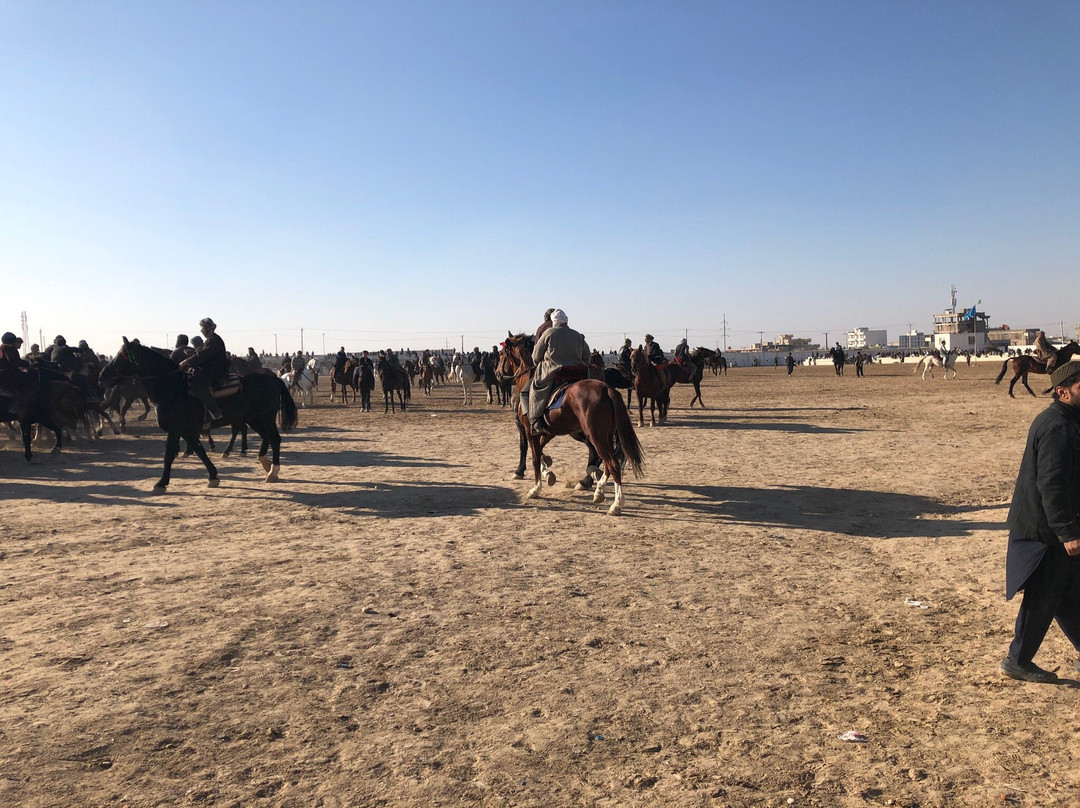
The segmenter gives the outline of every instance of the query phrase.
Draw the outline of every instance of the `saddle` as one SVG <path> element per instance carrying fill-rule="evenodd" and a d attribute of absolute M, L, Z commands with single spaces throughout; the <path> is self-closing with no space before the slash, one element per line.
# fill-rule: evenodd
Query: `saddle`
<path fill-rule="evenodd" d="M 545 420 L 549 410 L 561 408 L 567 389 L 573 384 L 589 378 L 589 366 L 566 366 L 556 370 L 552 378 L 552 391 L 548 397 L 544 410 Z"/>
<path fill-rule="evenodd" d="M 225 378 L 224 382 L 218 387 L 211 386 L 211 394 L 213 398 L 226 398 L 239 392 L 242 385 L 242 378 L 239 373 L 231 372 Z"/>

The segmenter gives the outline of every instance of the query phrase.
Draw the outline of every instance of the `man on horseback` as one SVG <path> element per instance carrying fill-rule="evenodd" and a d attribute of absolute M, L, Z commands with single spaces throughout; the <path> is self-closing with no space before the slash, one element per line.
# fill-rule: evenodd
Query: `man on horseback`
<path fill-rule="evenodd" d="M 13 332 L 5 332 L 0 340 L 0 395 L 13 399 L 12 410 L 20 419 L 24 417 L 27 409 L 37 390 L 38 380 L 36 373 L 32 371 L 29 363 L 19 355 L 20 340 Z"/>
<path fill-rule="evenodd" d="M 569 367 L 579 367 L 583 369 L 582 379 L 587 377 L 590 349 L 583 335 L 568 326 L 568 316 L 560 309 L 554 309 L 551 315 L 551 327 L 545 330 L 535 344 L 532 357 L 535 368 L 531 384 L 522 390 L 521 403 L 523 411 L 528 413 L 531 431 L 535 434 L 545 433 L 544 412 L 558 370 Z"/>
<path fill-rule="evenodd" d="M 292 374 L 292 389 L 295 390 L 299 388 L 299 382 L 306 364 L 302 351 L 298 350 L 291 360 Z"/>
<path fill-rule="evenodd" d="M 627 337 L 619 351 L 616 366 L 627 379 L 632 379 L 633 375 L 631 368 L 632 341 Z"/>
<path fill-rule="evenodd" d="M 1046 368 L 1048 373 L 1053 371 L 1057 353 L 1050 343 L 1044 331 L 1040 329 L 1033 345 L 1035 358 L 1046 364 Z"/>
<path fill-rule="evenodd" d="M 667 361 L 663 349 L 654 340 L 652 334 L 645 334 L 644 340 L 646 357 L 651 364 L 656 365 L 664 364 Z"/>
<path fill-rule="evenodd" d="M 249 347 L 245 359 L 248 364 L 249 368 L 253 371 L 262 369 L 262 362 L 260 357 L 255 351 L 253 347 Z"/>
<path fill-rule="evenodd" d="M 199 324 L 201 332 L 205 338 L 203 344 L 190 356 L 180 362 L 181 369 L 194 369 L 189 378 L 189 391 L 201 401 L 212 419 L 217 420 L 223 417 L 220 409 L 212 394 L 212 386 L 219 386 L 224 382 L 229 362 L 225 344 L 220 336 L 216 334 L 216 325 L 212 319 L 208 317 L 201 320 Z"/>
<path fill-rule="evenodd" d="M 185 334 L 178 334 L 176 340 L 174 349 L 170 355 L 170 359 L 175 362 L 180 363 L 195 352 L 189 345 L 189 337 Z"/>
<path fill-rule="evenodd" d="M 552 327 L 552 316 L 555 310 L 556 309 L 550 308 L 545 311 L 543 321 L 537 328 L 535 334 L 535 338 L 537 341 L 544 332 Z"/>
<path fill-rule="evenodd" d="M 344 346 L 341 346 L 335 357 L 333 369 L 333 379 L 340 384 L 344 384 L 343 376 L 348 359 Z"/>
<path fill-rule="evenodd" d="M 467 362 L 472 366 L 474 374 L 474 378 L 479 379 L 481 378 L 481 371 L 482 355 L 478 346 L 474 346 L 474 348 L 468 357 Z"/>

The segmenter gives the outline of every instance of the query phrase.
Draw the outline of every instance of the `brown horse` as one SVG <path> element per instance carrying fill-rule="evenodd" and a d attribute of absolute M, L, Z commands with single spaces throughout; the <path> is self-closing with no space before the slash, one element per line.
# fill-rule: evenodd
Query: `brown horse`
<path fill-rule="evenodd" d="M 541 492 L 541 462 L 544 447 L 556 434 L 583 437 L 595 450 L 603 465 L 603 473 L 595 488 L 593 502 L 597 504 L 604 501 L 603 485 L 610 479 L 614 483 L 615 498 L 607 514 L 620 515 L 624 502 L 621 464 L 615 459 L 620 449 L 630 464 L 635 477 L 640 478 L 643 467 L 643 452 L 622 399 L 601 380 L 585 379 L 566 386 L 562 405 L 547 411 L 550 434 L 533 434 L 530 429 L 527 414 L 517 407 L 516 416 L 519 430 L 523 432 L 530 445 L 534 472 L 534 483 L 526 498 L 536 498 Z M 509 334 L 499 359 L 498 372 L 501 377 L 513 379 L 517 401 L 524 387 L 529 384 L 535 371 L 532 359 L 533 337 L 525 334 Z"/>
<path fill-rule="evenodd" d="M 344 404 L 349 404 L 349 387 L 353 389 L 353 403 L 355 403 L 357 392 L 359 385 L 356 361 L 350 357 L 346 361 L 340 372 L 333 368 L 330 373 L 331 387 L 330 401 L 333 403 L 338 386 L 342 391 L 341 399 Z"/>
<path fill-rule="evenodd" d="M 1075 341 L 1071 341 L 1056 352 L 1052 365 L 1038 359 L 1032 355 L 1024 354 L 1004 361 L 1001 371 L 995 380 L 995 385 L 1001 382 L 1007 370 L 1011 367 L 1013 374 L 1009 388 L 1009 395 L 1015 398 L 1013 390 L 1018 379 L 1032 396 L 1036 395 L 1027 383 L 1027 378 L 1030 373 L 1043 374 L 1048 374 L 1052 372 L 1053 368 L 1069 360 L 1074 356 L 1080 353 L 1080 345 Z M 1050 392 L 1049 388 L 1044 394 Z"/>
<path fill-rule="evenodd" d="M 670 400 L 670 389 L 674 382 L 673 376 L 666 373 L 659 367 L 648 361 L 642 346 L 631 351 L 631 370 L 634 376 L 633 387 L 638 399 L 639 428 L 644 426 L 643 414 L 645 402 L 648 401 L 650 409 L 650 426 L 657 426 L 657 410 L 659 410 L 659 422 L 662 426 L 666 422 Z"/>
<path fill-rule="evenodd" d="M 1032 396 L 1036 395 L 1027 382 L 1029 373 L 1048 374 L 1046 363 L 1041 361 L 1030 355 L 1021 355 L 1004 361 L 1001 371 L 995 380 L 995 385 L 1000 383 L 1011 365 L 1013 375 L 1009 387 L 1009 396 L 1014 397 L 1014 386 L 1019 379 L 1023 385 Z"/>

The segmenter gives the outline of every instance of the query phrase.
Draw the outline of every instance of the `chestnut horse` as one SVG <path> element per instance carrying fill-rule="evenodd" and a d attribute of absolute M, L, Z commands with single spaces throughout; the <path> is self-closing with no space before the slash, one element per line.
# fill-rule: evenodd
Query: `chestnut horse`
<path fill-rule="evenodd" d="M 649 402 L 651 420 L 650 425 L 654 427 L 657 425 L 657 409 L 659 409 L 659 422 L 662 426 L 666 422 L 670 400 L 670 388 L 674 383 L 674 379 L 657 366 L 648 361 L 643 348 L 639 347 L 631 351 L 631 369 L 634 375 L 633 388 L 638 398 L 639 428 L 644 426 L 643 413 L 645 402 Z"/>
<path fill-rule="evenodd" d="M 1001 371 L 995 380 L 995 384 L 999 384 L 1010 366 L 1014 374 L 1009 387 L 1009 395 L 1015 398 L 1013 390 L 1018 379 L 1032 396 L 1036 395 L 1028 384 L 1027 378 L 1029 373 L 1046 374 L 1052 372 L 1046 362 L 1041 361 L 1032 355 L 1024 354 L 1004 361 Z M 1075 355 L 1080 354 L 1080 346 L 1077 342 L 1071 341 L 1062 348 L 1058 350 L 1055 357 L 1054 367 L 1066 362 Z M 1043 393 L 1051 392 L 1048 390 Z"/>
<path fill-rule="evenodd" d="M 541 462 L 544 447 L 556 435 L 582 436 L 596 452 L 603 465 L 603 473 L 596 485 L 592 501 L 597 504 L 604 501 L 603 485 L 610 479 L 614 483 L 615 499 L 608 511 L 608 515 L 620 515 L 624 502 L 621 464 L 616 460 L 619 449 L 629 462 L 635 477 L 640 478 L 643 468 L 643 452 L 621 397 L 600 380 L 586 379 L 571 384 L 566 388 L 561 406 L 546 411 L 551 434 L 532 434 L 527 415 L 518 406 L 515 411 L 518 428 L 525 436 L 531 448 L 534 476 L 534 484 L 527 494 L 527 498 L 537 497 L 541 491 Z M 520 401 L 520 393 L 530 382 L 535 371 L 532 358 L 533 336 L 508 334 L 498 365 L 499 376 L 513 380 L 516 401 Z"/>

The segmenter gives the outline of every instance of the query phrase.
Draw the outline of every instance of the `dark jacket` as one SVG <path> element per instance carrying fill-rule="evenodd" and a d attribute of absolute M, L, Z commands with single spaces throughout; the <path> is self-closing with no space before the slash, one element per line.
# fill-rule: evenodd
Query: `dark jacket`
<path fill-rule="evenodd" d="M 229 362 L 225 344 L 220 336 L 215 333 L 211 333 L 200 347 L 188 358 L 189 366 L 202 369 L 213 383 L 220 383 L 226 376 Z"/>
<path fill-rule="evenodd" d="M 1011 598 L 1020 590 L 1042 559 L 1047 548 L 1080 538 L 1080 411 L 1056 400 L 1035 418 L 1030 428 L 1007 520 L 1009 531 L 1006 576 L 1006 597 Z"/>
<path fill-rule="evenodd" d="M 647 349 L 647 358 L 649 362 L 655 365 L 664 363 L 667 361 L 664 352 L 655 341 L 650 343 Z"/>

